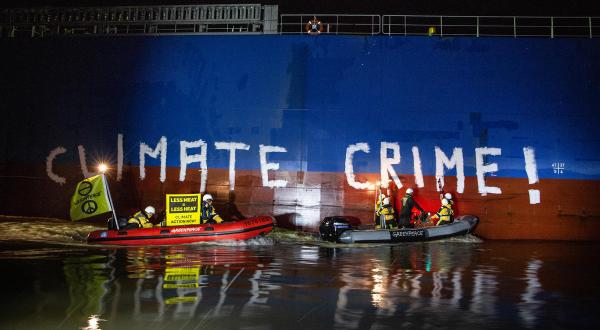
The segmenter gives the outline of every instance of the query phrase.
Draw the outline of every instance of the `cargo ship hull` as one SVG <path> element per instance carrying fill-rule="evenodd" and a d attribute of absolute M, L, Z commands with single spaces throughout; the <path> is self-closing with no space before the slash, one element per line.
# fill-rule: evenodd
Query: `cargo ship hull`
<path fill-rule="evenodd" d="M 239 218 L 272 213 L 280 225 L 315 231 L 322 217 L 336 215 L 354 216 L 366 225 L 372 222 L 374 198 L 384 181 L 382 190 L 399 198 L 407 186 L 416 190 L 415 198 L 431 212 L 439 206 L 439 188 L 454 195 L 458 214 L 473 214 L 481 219 L 475 233 L 489 239 L 597 240 L 600 233 L 600 206 L 593 200 L 600 189 L 600 146 L 595 133 L 600 121 L 595 113 L 600 103 L 600 42 L 592 39 L 351 37 L 339 36 L 186 36 L 182 37 L 82 38 L 47 40 L 2 40 L 3 111 L 0 174 L 2 189 L 1 214 L 67 218 L 69 199 L 78 180 L 95 172 L 95 163 L 104 162 L 110 165 L 109 180 L 118 211 L 124 214 L 149 203 L 163 209 L 165 193 L 209 192 L 215 196 L 217 209 L 226 217 Z"/>

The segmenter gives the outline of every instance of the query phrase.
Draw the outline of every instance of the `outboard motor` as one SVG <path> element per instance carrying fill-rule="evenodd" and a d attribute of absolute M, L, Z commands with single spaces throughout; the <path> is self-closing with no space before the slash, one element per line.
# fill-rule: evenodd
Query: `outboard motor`
<path fill-rule="evenodd" d="M 336 242 L 341 233 L 345 232 L 344 231 L 352 229 L 348 221 L 343 217 L 325 217 L 321 222 L 319 228 L 320 235 L 322 239 L 328 241 L 332 242 Z"/>

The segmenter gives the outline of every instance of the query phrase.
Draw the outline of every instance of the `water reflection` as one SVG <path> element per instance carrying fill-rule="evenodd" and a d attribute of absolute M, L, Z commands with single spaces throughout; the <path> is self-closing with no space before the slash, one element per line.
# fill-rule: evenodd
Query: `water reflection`
<path fill-rule="evenodd" d="M 139 277 L 133 296 L 134 302 L 134 315 L 140 315 L 144 318 L 150 314 L 158 321 L 164 320 L 166 315 L 176 319 L 185 320 L 199 316 L 204 320 L 226 316 L 236 308 L 241 314 L 249 306 L 266 301 L 263 296 L 269 292 L 260 289 L 264 277 L 263 271 L 270 258 L 259 258 L 249 249 L 238 249 L 231 247 L 208 247 L 196 248 L 185 246 L 157 249 L 127 250 L 127 272 L 129 278 Z M 235 295 L 238 291 L 247 293 L 242 295 L 247 297 L 247 301 L 240 303 Z M 150 307 L 155 306 L 155 310 L 141 308 L 145 304 Z M 228 304 L 228 294 L 236 299 Z"/>
<path fill-rule="evenodd" d="M 538 272 L 542 266 L 542 260 L 533 259 L 528 262 L 525 272 L 525 275 L 524 279 L 528 285 L 525 290 L 521 295 L 521 301 L 519 304 L 519 314 L 524 325 L 528 327 L 533 327 L 536 322 L 538 311 L 544 303 L 536 297 L 542 291 L 542 287 L 538 277 Z"/>
<path fill-rule="evenodd" d="M 17 284 L 7 292 L 16 304 L 7 306 L 0 321 L 0 328 L 15 324 L 21 328 L 70 328 L 89 329 L 112 328 L 204 328 L 237 329 L 248 326 L 264 329 L 299 328 L 329 328 L 333 329 L 453 327 L 457 326 L 535 328 L 552 325 L 555 315 L 574 316 L 569 318 L 584 325 L 597 324 L 597 318 L 590 312 L 596 305 L 588 303 L 600 292 L 594 285 L 599 272 L 591 269 L 581 272 L 581 265 L 570 260 L 567 267 L 557 267 L 563 247 L 545 247 L 541 250 L 534 245 L 510 244 L 457 244 L 441 242 L 364 248 L 330 247 L 308 244 L 277 244 L 270 246 L 217 246 L 205 245 L 77 250 L 41 249 L 1 250 L 0 259 L 8 267 L 9 281 Z M 587 285 L 584 292 L 576 282 L 561 280 L 575 272 Z M 571 260 L 588 247 L 574 252 L 563 252 Z M 41 317 L 24 318 L 25 313 Z M 45 271 L 35 271 L 42 265 Z M 48 301 L 55 302 L 49 309 Z"/>
<path fill-rule="evenodd" d="M 423 317 L 426 311 L 442 311 L 446 313 L 458 312 L 461 307 L 459 303 L 463 298 L 463 270 L 471 266 L 471 248 L 467 245 L 449 247 L 437 243 L 376 248 L 372 250 L 377 258 L 368 258 L 365 263 L 356 264 L 344 262 L 341 269 L 340 278 L 343 285 L 339 291 L 334 319 L 336 328 L 360 328 L 374 325 L 387 318 L 412 316 Z M 363 297 L 364 293 L 370 294 L 370 306 L 365 305 Z M 420 320 L 425 322 L 426 318 Z"/>
<path fill-rule="evenodd" d="M 86 327 L 80 328 L 83 330 L 97 330 L 101 329 L 100 327 L 100 323 L 101 321 L 105 321 L 107 320 L 101 319 L 96 315 L 91 315 L 88 319 L 88 323 Z"/>
<path fill-rule="evenodd" d="M 102 300 L 107 292 L 106 284 L 112 275 L 112 270 L 106 261 L 106 257 L 99 255 L 91 255 L 82 257 L 70 258 L 66 260 L 63 267 L 65 279 L 69 285 L 70 304 L 67 308 L 66 314 L 70 315 L 76 312 L 85 315 L 98 315 L 102 314 L 103 310 Z"/>
<path fill-rule="evenodd" d="M 474 272 L 473 282 L 474 284 L 472 294 L 472 299 L 469 310 L 476 314 L 489 315 L 493 315 L 496 303 L 496 292 L 498 284 L 494 270 L 491 266 L 490 268 L 475 269 Z"/>

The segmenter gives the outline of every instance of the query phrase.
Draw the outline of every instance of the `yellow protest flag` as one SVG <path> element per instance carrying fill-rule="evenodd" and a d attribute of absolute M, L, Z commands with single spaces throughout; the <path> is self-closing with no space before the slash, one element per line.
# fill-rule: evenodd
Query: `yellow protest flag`
<path fill-rule="evenodd" d="M 84 181 L 79 182 L 71 199 L 70 216 L 73 221 L 82 219 L 98 215 L 112 211 L 108 187 L 105 176 L 101 174 L 82 180 Z"/>

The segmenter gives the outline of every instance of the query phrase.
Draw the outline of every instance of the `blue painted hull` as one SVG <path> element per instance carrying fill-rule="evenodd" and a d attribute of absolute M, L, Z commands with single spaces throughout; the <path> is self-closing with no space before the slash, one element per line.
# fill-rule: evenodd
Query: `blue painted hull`
<path fill-rule="evenodd" d="M 277 216 L 288 215 L 290 225 L 313 229 L 324 215 L 347 213 L 357 215 L 369 222 L 376 181 L 389 178 L 398 186 L 417 188 L 420 201 L 435 208 L 439 174 L 444 175 L 445 190 L 454 193 L 461 209 L 482 218 L 477 232 L 492 238 L 595 239 L 599 227 L 589 224 L 600 216 L 600 208 L 591 198 L 583 197 L 598 191 L 600 179 L 600 140 L 595 132 L 600 123 L 596 112 L 600 103 L 600 41 L 593 39 L 434 38 L 319 36 L 175 36 L 169 37 L 84 38 L 33 40 L 2 40 L 1 70 L 3 115 L 0 166 L 2 185 L 1 213 L 66 217 L 66 197 L 79 179 L 99 161 L 110 162 L 116 199 L 124 210 L 149 203 L 164 204 L 164 193 L 204 190 L 218 195 L 222 208 L 236 206 L 245 214 L 273 213 Z M 506 229 L 505 218 L 527 219 L 536 225 Z M 563 229 L 565 217 L 573 220 L 575 229 Z M 206 157 L 203 165 L 189 156 Z"/>

